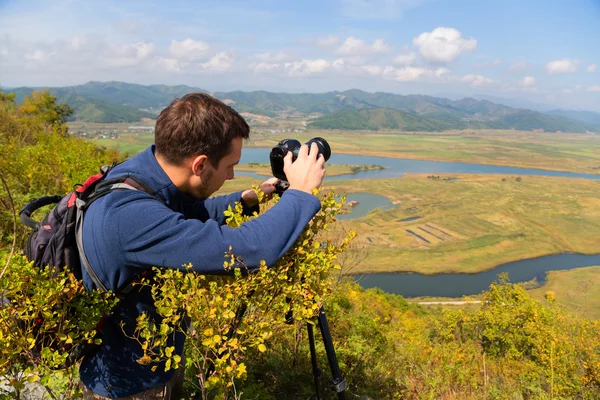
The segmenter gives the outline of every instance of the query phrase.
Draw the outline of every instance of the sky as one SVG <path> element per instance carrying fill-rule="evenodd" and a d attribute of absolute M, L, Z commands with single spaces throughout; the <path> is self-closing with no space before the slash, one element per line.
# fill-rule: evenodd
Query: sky
<path fill-rule="evenodd" d="M 0 0 L 0 86 L 71 86 L 93 81 L 120 81 L 142 84 L 184 84 L 210 91 L 261 90 L 293 93 L 356 89 L 404 94 L 421 94 L 454 98 L 477 95 L 516 100 L 550 108 L 600 110 L 600 0 L 360 0 L 166 1 Z"/>

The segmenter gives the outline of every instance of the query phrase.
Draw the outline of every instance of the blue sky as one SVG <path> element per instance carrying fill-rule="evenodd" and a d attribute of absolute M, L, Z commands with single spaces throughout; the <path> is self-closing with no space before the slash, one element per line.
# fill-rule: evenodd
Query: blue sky
<path fill-rule="evenodd" d="M 357 88 L 368 91 L 384 91 L 402 94 L 424 94 L 456 97 L 478 95 L 525 100 L 553 107 L 600 110 L 600 0 L 481 0 L 477 1 L 419 0 L 249 1 L 194 2 L 104 1 L 24 1 L 0 0 L 0 86 L 60 86 L 81 84 L 91 80 L 103 81 L 114 80 L 145 84 L 185 84 L 212 91 L 263 90 L 286 92 L 319 92 Z"/>

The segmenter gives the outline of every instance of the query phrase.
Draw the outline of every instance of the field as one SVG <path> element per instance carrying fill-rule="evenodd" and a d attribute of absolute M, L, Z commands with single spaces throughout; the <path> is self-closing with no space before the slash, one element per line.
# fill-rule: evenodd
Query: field
<path fill-rule="evenodd" d="M 600 174 L 600 137 L 591 135 L 535 133 L 531 132 L 486 130 L 474 131 L 450 131 L 441 133 L 371 132 L 329 131 L 311 131 L 303 133 L 286 132 L 276 133 L 253 133 L 250 140 L 245 143 L 245 147 L 273 147 L 279 140 L 289 137 L 293 137 L 304 142 L 315 136 L 322 136 L 330 143 L 333 153 L 340 153 L 414 159 L 508 166 L 594 174 Z M 118 139 L 102 139 L 98 141 L 101 145 L 118 148 L 120 151 L 135 154 L 153 143 L 153 134 L 122 133 Z"/>
<path fill-rule="evenodd" d="M 384 196 L 398 206 L 388 211 L 375 211 L 360 219 L 343 221 L 339 224 L 360 233 L 355 245 L 369 253 L 367 260 L 355 268 L 355 272 L 385 272 L 410 271 L 428 274 L 456 272 L 474 273 L 489 269 L 506 262 L 564 252 L 597 253 L 600 248 L 600 198 L 599 183 L 591 180 L 548 177 L 522 177 L 520 182 L 515 177 L 494 175 L 452 175 L 455 181 L 433 180 L 424 175 L 410 175 L 397 179 L 341 181 L 335 183 L 336 192 L 370 192 Z M 223 190 L 227 191 L 249 186 L 252 179 L 240 178 L 226 184 Z M 422 218 L 409 222 L 398 222 L 403 219 L 417 216 Z M 415 236 L 408 231 L 417 233 L 421 238 Z"/>
<path fill-rule="evenodd" d="M 548 282 L 544 286 L 529 291 L 534 298 L 541 300 L 549 290 L 555 293 L 556 302 L 580 314 L 593 319 L 600 320 L 600 266 L 593 266 L 595 267 L 580 268 L 576 270 L 564 271 L 551 271 L 548 275 Z"/>

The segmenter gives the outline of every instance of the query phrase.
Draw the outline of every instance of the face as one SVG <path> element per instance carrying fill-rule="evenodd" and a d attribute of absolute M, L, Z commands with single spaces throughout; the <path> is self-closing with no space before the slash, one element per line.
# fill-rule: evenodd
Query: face
<path fill-rule="evenodd" d="M 207 198 L 221 188 L 226 180 L 232 180 L 234 177 L 234 168 L 240 161 L 243 142 L 242 138 L 233 138 L 231 145 L 231 151 L 220 160 L 219 164 L 215 168 L 207 159 L 200 175 L 199 182 L 192 194 L 197 198 L 202 200 Z"/>

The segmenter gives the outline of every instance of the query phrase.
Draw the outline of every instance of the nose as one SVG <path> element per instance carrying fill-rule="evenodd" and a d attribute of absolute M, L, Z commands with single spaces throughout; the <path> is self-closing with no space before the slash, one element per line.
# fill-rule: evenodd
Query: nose
<path fill-rule="evenodd" d="M 233 170 L 227 174 L 226 179 L 227 180 L 233 180 L 234 178 L 234 172 Z"/>

